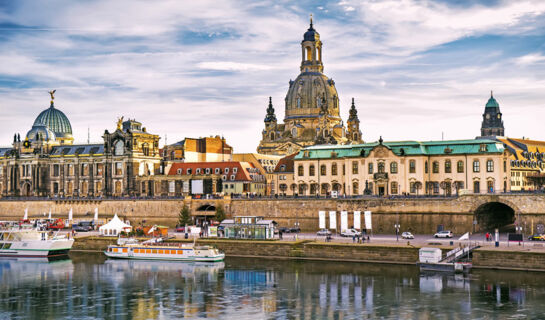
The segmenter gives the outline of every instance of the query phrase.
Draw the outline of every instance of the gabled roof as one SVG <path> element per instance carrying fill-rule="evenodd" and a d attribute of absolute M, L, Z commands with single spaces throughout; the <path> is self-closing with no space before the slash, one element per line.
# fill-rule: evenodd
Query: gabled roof
<path fill-rule="evenodd" d="M 293 161 L 295 157 L 299 153 L 295 153 L 290 155 L 289 155 L 279 160 L 278 164 L 276 166 L 274 171 L 275 173 L 284 172 L 290 172 L 290 173 L 294 172 L 294 161 Z M 282 166 L 284 166 L 284 170 L 282 170 Z"/>
<path fill-rule="evenodd" d="M 167 175 L 187 175 L 187 169 L 191 169 L 191 175 L 206 175 L 206 169 L 210 168 L 210 175 L 214 175 L 216 167 L 220 169 L 218 175 L 226 175 L 228 181 L 253 181 L 252 176 L 257 175 L 261 175 L 260 171 L 250 162 L 242 162 L 231 161 L 227 162 L 197 162 L 177 163 L 173 163 Z M 237 169 L 235 175 L 235 180 L 231 180 L 230 178 L 233 173 L 233 168 Z M 201 169 L 201 174 L 196 174 L 196 169 Z M 225 173 L 225 168 L 229 168 L 229 172 Z M 181 169 L 181 173 L 177 173 L 179 169 Z"/>

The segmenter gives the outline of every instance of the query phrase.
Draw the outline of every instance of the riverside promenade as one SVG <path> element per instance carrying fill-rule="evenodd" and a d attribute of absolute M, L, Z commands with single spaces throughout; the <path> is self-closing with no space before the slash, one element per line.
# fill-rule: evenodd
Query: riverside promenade
<path fill-rule="evenodd" d="M 251 257 L 263 259 L 286 259 L 364 263 L 374 263 L 415 265 L 418 259 L 418 250 L 422 247 L 438 247 L 445 253 L 467 242 L 448 239 L 437 239 L 423 236 L 413 240 L 401 240 L 397 241 L 395 236 L 381 236 L 373 237 L 363 243 L 353 243 L 351 238 L 334 237 L 331 242 L 326 242 L 324 237 L 318 237 L 308 234 L 297 234 L 297 240 L 294 234 L 285 234 L 282 240 L 237 240 L 217 238 L 200 238 L 194 240 L 199 244 L 214 245 L 225 253 L 227 257 Z M 473 243 L 477 242 L 481 247 L 473 252 L 473 268 L 532 271 L 545 272 L 545 247 L 542 243 L 526 242 L 520 246 L 516 243 L 501 242 L 499 247 L 494 247 L 494 242 L 478 241 L 474 239 L 469 239 Z M 89 234 L 78 234 L 72 251 L 103 251 L 108 245 L 116 242 L 117 237 L 101 237 Z M 194 242 L 193 239 L 182 239 L 183 234 L 178 234 L 167 242 L 180 243 Z"/>

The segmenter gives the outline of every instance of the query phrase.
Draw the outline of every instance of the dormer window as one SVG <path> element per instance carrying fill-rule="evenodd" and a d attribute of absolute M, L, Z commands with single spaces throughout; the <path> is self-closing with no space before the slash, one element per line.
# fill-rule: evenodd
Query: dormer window
<path fill-rule="evenodd" d="M 216 173 L 214 174 L 220 174 L 220 168 L 215 168 L 214 172 Z"/>
<path fill-rule="evenodd" d="M 186 172 L 187 172 L 188 175 L 192 173 L 192 172 L 191 168 L 188 168 Z"/>
<path fill-rule="evenodd" d="M 197 168 L 196 170 L 196 174 L 200 174 L 201 172 L 201 168 Z"/>
<path fill-rule="evenodd" d="M 234 181 L 236 176 L 235 175 L 231 175 L 230 180 Z"/>
<path fill-rule="evenodd" d="M 229 172 L 229 168 L 225 168 L 225 171 L 224 169 L 225 174 L 228 174 Z"/>
<path fill-rule="evenodd" d="M 177 169 L 177 174 L 181 175 L 183 170 L 181 169 Z"/>
<path fill-rule="evenodd" d="M 210 174 L 211 170 L 210 168 L 206 168 L 205 170 L 206 174 Z"/>
<path fill-rule="evenodd" d="M 233 168 L 233 173 L 237 173 L 237 168 Z"/>

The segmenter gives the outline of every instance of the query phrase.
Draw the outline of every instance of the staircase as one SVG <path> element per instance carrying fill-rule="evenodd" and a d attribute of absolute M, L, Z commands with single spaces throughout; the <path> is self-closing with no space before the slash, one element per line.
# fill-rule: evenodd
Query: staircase
<path fill-rule="evenodd" d="M 445 257 L 439 262 L 444 263 L 451 263 L 456 262 L 467 256 L 474 250 L 480 247 L 480 246 L 475 244 L 467 247 L 459 247 L 448 252 L 447 253 Z"/>

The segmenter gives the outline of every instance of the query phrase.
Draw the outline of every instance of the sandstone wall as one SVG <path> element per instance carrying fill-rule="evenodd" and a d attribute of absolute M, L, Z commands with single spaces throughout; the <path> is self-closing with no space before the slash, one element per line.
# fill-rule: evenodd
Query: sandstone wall
<path fill-rule="evenodd" d="M 348 211 L 349 227 L 353 222 L 353 211 L 357 210 L 361 211 L 370 210 L 373 214 L 373 233 L 394 233 L 394 224 L 399 223 L 402 231 L 411 231 L 418 234 L 435 232 L 439 224 L 457 234 L 472 230 L 473 213 L 480 205 L 493 201 L 505 203 L 514 209 L 515 213 L 526 227 L 525 230 L 530 230 L 532 226 L 545 223 L 545 196 L 537 195 L 473 195 L 454 198 L 414 199 L 396 199 L 392 200 L 376 198 L 354 199 L 258 199 L 246 200 L 236 199 L 206 200 L 179 199 L 159 200 L 110 200 L 90 201 L 80 200 L 18 201 L 0 200 L 0 220 L 18 220 L 22 218 L 25 208 L 29 208 L 29 217 L 42 217 L 51 209 L 54 217 L 67 219 L 69 209 L 73 209 L 75 220 L 92 220 L 95 208 L 99 208 L 99 218 L 110 218 L 116 213 L 122 218 L 131 221 L 134 225 L 146 220 L 146 224 L 159 224 L 175 226 L 180 209 L 184 204 L 188 205 L 193 214 L 203 214 L 198 210 L 212 206 L 223 205 L 228 216 L 242 215 L 261 216 L 277 221 L 279 225 L 291 227 L 298 221 L 302 230 L 313 231 L 318 230 L 318 211 Z"/>

